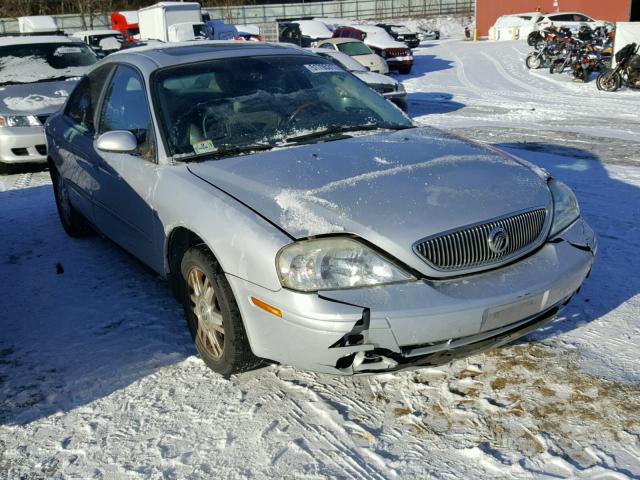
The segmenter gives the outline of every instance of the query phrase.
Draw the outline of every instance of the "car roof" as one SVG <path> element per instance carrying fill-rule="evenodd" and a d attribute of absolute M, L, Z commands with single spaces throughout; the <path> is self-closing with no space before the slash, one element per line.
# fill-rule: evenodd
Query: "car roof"
<path fill-rule="evenodd" d="M 12 45 L 46 44 L 47 43 L 78 43 L 79 39 L 74 39 L 61 35 L 36 35 L 22 36 L 16 35 L 18 36 L 4 36 L 0 37 L 0 47 Z"/>
<path fill-rule="evenodd" d="M 231 41 L 205 41 L 194 41 L 170 43 L 137 47 L 119 51 L 110 55 L 95 66 L 98 67 L 103 64 L 113 62 L 131 63 L 137 66 L 147 75 L 159 68 L 169 67 L 178 65 L 201 62 L 208 60 L 252 56 L 275 55 L 280 54 L 314 55 L 295 45 L 289 44 Z"/>

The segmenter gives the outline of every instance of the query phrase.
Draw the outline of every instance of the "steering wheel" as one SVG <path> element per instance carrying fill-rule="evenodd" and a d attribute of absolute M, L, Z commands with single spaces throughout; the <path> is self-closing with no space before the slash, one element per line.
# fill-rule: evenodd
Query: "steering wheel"
<path fill-rule="evenodd" d="M 310 107 L 321 103 L 317 101 L 311 101 L 303 104 L 296 108 L 289 116 L 285 121 L 285 125 L 288 126 L 292 124 L 297 118 L 299 114 L 307 110 Z"/>

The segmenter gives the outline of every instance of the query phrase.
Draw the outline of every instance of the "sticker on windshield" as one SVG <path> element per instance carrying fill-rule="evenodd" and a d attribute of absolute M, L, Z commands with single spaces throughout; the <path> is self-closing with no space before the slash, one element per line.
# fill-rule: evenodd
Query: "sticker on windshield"
<path fill-rule="evenodd" d="M 313 73 L 341 72 L 345 71 L 338 66 L 333 64 L 327 64 L 321 63 L 323 64 L 306 64 L 304 65 L 307 69 Z"/>
<path fill-rule="evenodd" d="M 66 54 L 78 54 L 82 53 L 82 49 L 78 47 L 58 47 L 54 52 L 53 56 L 59 57 Z"/>
<path fill-rule="evenodd" d="M 212 141 L 210 140 L 204 140 L 206 141 L 201 141 L 194 144 L 193 145 L 194 152 L 198 154 L 215 152 L 216 150 Z"/>

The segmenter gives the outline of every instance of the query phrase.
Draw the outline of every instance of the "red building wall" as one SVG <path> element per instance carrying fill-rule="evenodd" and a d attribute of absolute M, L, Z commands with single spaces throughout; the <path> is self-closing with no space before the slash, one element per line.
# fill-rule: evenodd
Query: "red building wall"
<path fill-rule="evenodd" d="M 505 14 L 532 12 L 539 8 L 542 13 L 559 11 L 572 12 L 580 12 L 599 20 L 618 21 L 629 21 L 631 10 L 631 0 L 552 0 L 476 0 L 476 24 L 479 36 L 488 36 L 488 31 L 498 17 Z"/>

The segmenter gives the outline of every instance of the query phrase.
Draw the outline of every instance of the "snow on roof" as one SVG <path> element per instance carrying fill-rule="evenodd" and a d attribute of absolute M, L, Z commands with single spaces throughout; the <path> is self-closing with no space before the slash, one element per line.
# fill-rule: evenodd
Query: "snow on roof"
<path fill-rule="evenodd" d="M 40 35 L 36 36 L 12 36 L 0 37 L 0 47 L 12 45 L 42 44 L 45 43 L 72 43 L 78 41 L 61 35 L 57 36 L 53 35 Z"/>
<path fill-rule="evenodd" d="M 128 24 L 135 24 L 139 22 L 138 13 L 137 11 L 119 11 L 121 12 L 116 12 L 123 16 Z"/>
<path fill-rule="evenodd" d="M 303 35 L 306 35 L 312 38 L 331 38 L 333 34 L 326 25 L 326 24 L 320 21 L 312 20 L 299 20 L 301 21 L 292 22 L 298 24 Z"/>
<path fill-rule="evenodd" d="M 373 45 L 380 48 L 406 48 L 405 44 L 397 41 L 385 30 L 383 28 L 371 25 L 362 24 L 360 25 L 354 25 L 354 27 L 368 34 L 364 41 L 368 45 Z"/>
<path fill-rule="evenodd" d="M 142 7 L 139 11 L 147 10 L 157 8 L 176 8 L 182 10 L 187 10 L 196 7 L 199 11 L 201 8 L 200 4 L 196 2 L 190 2 L 168 1 L 160 2 L 143 8 Z"/>

